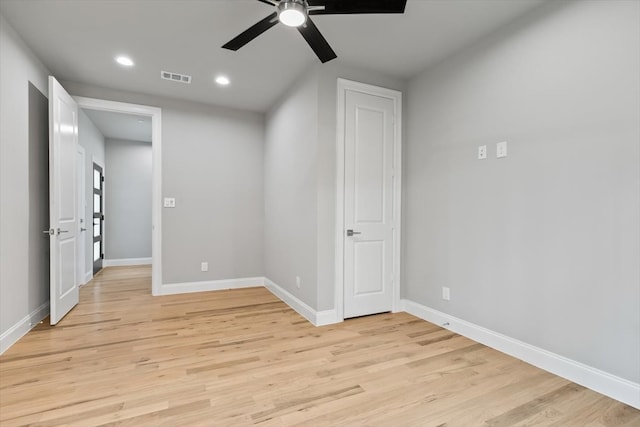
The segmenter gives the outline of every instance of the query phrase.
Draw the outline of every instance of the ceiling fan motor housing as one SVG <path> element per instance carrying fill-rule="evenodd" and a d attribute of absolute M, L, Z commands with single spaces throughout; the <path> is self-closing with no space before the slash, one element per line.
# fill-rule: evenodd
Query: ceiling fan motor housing
<path fill-rule="evenodd" d="M 305 0 L 282 0 L 277 7 L 278 17 L 281 23 L 288 26 L 296 27 L 304 24 L 307 18 L 307 5 Z"/>

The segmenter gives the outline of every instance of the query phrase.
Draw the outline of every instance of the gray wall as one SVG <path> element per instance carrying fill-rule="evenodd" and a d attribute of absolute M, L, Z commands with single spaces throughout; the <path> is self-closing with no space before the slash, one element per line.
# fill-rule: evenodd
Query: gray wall
<path fill-rule="evenodd" d="M 263 158 L 264 116 L 260 114 L 157 97 L 118 91 L 71 82 L 63 82 L 63 86 L 73 95 L 162 107 L 162 179 L 163 197 L 176 197 L 176 208 L 162 210 L 163 280 L 164 284 L 263 276 Z M 200 272 L 201 261 L 209 262 L 209 272 Z"/>
<path fill-rule="evenodd" d="M 90 277 L 93 273 L 93 235 L 92 231 L 93 211 L 93 164 L 94 160 L 103 165 L 106 173 L 105 156 L 105 138 L 81 108 L 79 111 L 78 136 L 78 142 L 85 150 L 85 163 L 84 167 L 85 171 L 85 227 L 88 230 L 80 235 L 85 239 L 85 259 L 83 271 L 86 277 Z"/>
<path fill-rule="evenodd" d="M 640 268 L 640 126 L 640 3 L 631 1 L 553 2 L 410 81 L 408 92 L 408 139 L 405 148 L 405 188 L 403 297 L 637 383 L 640 379 Z M 495 159 L 495 143 L 508 140 L 508 158 Z M 478 146 L 488 144 L 488 160 L 476 160 Z M 441 286 L 451 287 L 451 302 L 441 300 Z"/>
<path fill-rule="evenodd" d="M 48 188 L 39 187 L 45 180 L 45 170 L 31 174 L 30 166 L 43 166 L 44 156 L 48 156 L 48 138 L 47 121 L 43 122 L 44 111 L 42 107 L 44 94 L 48 93 L 47 70 L 26 46 L 4 18 L 0 15 L 0 145 L 0 336 L 40 306 L 49 300 L 48 265 L 45 249 L 48 240 L 42 240 L 42 221 L 46 214 L 43 209 L 48 203 Z M 37 260 L 31 259 L 35 255 Z"/>
<path fill-rule="evenodd" d="M 265 276 L 312 307 L 317 307 L 317 268 L 316 257 L 317 235 L 317 214 L 316 185 L 318 83 L 316 73 L 310 69 L 303 77 L 267 115 L 264 157 L 264 201 L 265 223 L 264 236 Z M 300 290 L 296 286 L 295 276 L 300 276 L 301 283 Z"/>
<path fill-rule="evenodd" d="M 108 169 L 105 179 L 105 260 L 140 258 L 150 258 L 152 254 L 151 247 L 152 215 L 151 206 L 152 184 L 152 145 L 148 142 L 122 140 L 106 138 L 105 143 L 105 165 Z"/>

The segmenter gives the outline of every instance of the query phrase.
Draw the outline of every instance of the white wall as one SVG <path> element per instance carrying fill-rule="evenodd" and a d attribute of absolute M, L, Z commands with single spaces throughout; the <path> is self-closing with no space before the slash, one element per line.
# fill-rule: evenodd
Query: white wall
<path fill-rule="evenodd" d="M 32 91 L 37 89 L 43 97 L 48 93 L 47 70 L 12 29 L 4 17 L 0 16 L 0 206 L 0 347 L 4 349 L 7 341 L 17 337 L 8 333 L 12 328 L 17 327 L 16 331 L 24 333 L 29 328 L 27 316 L 49 301 L 48 284 L 41 279 L 49 274 L 47 262 L 29 263 L 29 257 L 34 254 L 34 248 L 29 246 L 35 244 L 41 247 L 41 220 L 33 221 L 34 215 L 41 217 L 42 201 L 47 199 L 48 189 L 41 189 L 35 194 L 30 194 L 30 177 L 29 172 L 30 150 L 38 146 L 42 149 L 40 136 L 30 135 L 30 131 L 42 135 L 43 122 L 30 123 L 30 110 L 41 118 L 42 112 L 38 106 L 29 106 L 30 99 L 40 104 L 41 96 Z M 36 162 L 40 162 L 43 153 L 32 153 Z M 30 200 L 39 202 L 37 207 L 30 205 Z M 18 328 L 20 324 L 25 325 L 26 330 Z M 30 138 L 39 145 L 30 144 Z"/>
<path fill-rule="evenodd" d="M 152 145 L 148 142 L 123 140 L 107 138 L 105 142 L 105 167 L 109 169 L 105 177 L 105 260 L 113 260 L 151 258 L 152 252 L 151 248 L 152 216 L 151 204 L 152 184 Z"/>
<path fill-rule="evenodd" d="M 263 276 L 263 167 L 264 116 L 260 114 L 152 96 L 117 91 L 71 82 L 62 82 L 64 87 L 73 95 L 153 106 L 162 108 L 162 182 L 163 196 L 176 198 L 176 208 L 162 210 L 163 284 L 188 283 L 259 276 Z M 201 261 L 209 262 L 209 272 L 200 272 Z"/>
<path fill-rule="evenodd" d="M 85 228 L 88 230 L 80 235 L 85 239 L 85 258 L 83 270 L 87 278 L 93 274 L 93 234 L 92 230 L 93 216 L 93 165 L 94 161 L 103 166 L 106 173 L 105 156 L 105 138 L 83 110 L 79 109 L 78 132 L 78 142 L 85 150 L 85 163 L 84 167 L 85 171 Z"/>
<path fill-rule="evenodd" d="M 405 188 L 403 297 L 413 301 L 634 382 L 640 382 L 640 128 L 640 3 L 632 1 L 553 2 L 411 80 L 408 89 L 408 139 L 405 149 Z M 508 140 L 508 158 L 495 159 L 495 143 Z M 476 160 L 478 145 L 489 146 L 489 159 Z M 441 300 L 441 286 L 451 287 L 451 302 Z"/>

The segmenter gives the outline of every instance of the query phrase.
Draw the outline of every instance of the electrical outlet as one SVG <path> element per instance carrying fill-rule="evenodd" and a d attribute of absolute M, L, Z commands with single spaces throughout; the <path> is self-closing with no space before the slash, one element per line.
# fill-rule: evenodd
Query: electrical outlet
<path fill-rule="evenodd" d="M 164 200 L 163 206 L 166 208 L 175 208 L 176 204 L 176 202 L 175 198 L 167 197 L 165 197 Z"/>
<path fill-rule="evenodd" d="M 202 262 L 201 265 L 201 271 L 203 272 L 207 272 L 209 267 L 208 264 L 208 262 Z"/>
<path fill-rule="evenodd" d="M 299 276 L 296 276 L 296 286 L 299 290 L 301 287 L 301 280 Z"/>
<path fill-rule="evenodd" d="M 486 159 L 487 157 L 487 146 L 485 145 L 483 145 L 478 147 L 478 159 Z"/>
<path fill-rule="evenodd" d="M 498 158 L 502 158 L 507 156 L 507 141 L 503 141 L 496 144 L 496 157 Z"/>
<path fill-rule="evenodd" d="M 448 301 L 450 300 L 450 288 L 448 287 L 442 287 L 442 299 Z"/>

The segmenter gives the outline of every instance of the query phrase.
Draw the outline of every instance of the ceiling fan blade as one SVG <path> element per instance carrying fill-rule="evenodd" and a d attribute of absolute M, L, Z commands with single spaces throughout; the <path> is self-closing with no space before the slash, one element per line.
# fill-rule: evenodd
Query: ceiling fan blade
<path fill-rule="evenodd" d="M 277 12 L 274 12 L 248 29 L 243 32 L 233 39 L 221 47 L 223 48 L 236 51 L 278 23 Z"/>
<path fill-rule="evenodd" d="M 309 10 L 309 15 L 344 14 L 376 14 L 399 13 L 404 13 L 407 0 L 307 0 L 309 7 L 324 6 L 324 10 Z"/>
<path fill-rule="evenodd" d="M 308 18 L 305 24 L 299 27 L 298 30 L 316 54 L 322 63 L 324 63 L 336 58 L 337 56 L 313 22 Z"/>

